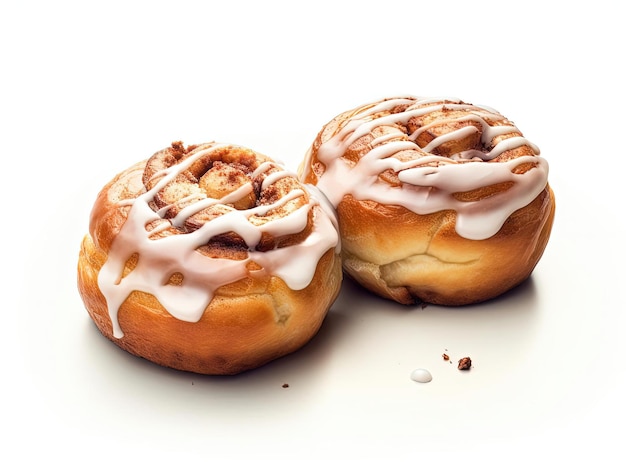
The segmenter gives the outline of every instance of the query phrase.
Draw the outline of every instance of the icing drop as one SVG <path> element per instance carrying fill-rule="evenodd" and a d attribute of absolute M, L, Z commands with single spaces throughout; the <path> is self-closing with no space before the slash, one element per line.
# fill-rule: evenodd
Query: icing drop
<path fill-rule="evenodd" d="M 417 369 L 415 369 L 411 374 L 411 379 L 416 382 L 423 383 L 427 383 L 431 381 L 432 381 L 432 376 L 431 374 L 428 370 L 421 368 Z"/>

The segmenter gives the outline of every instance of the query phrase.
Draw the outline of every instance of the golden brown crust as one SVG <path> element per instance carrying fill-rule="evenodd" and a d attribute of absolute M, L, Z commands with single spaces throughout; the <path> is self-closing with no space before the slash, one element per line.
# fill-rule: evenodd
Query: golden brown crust
<path fill-rule="evenodd" d="M 386 206 L 366 201 L 357 201 L 347 196 L 338 207 L 340 233 L 342 237 L 343 265 L 348 275 L 372 292 L 403 304 L 412 304 L 422 302 L 453 306 L 475 303 L 491 299 L 515 287 L 528 278 L 541 257 L 548 241 L 555 211 L 553 190 L 548 186 L 530 205 L 514 213 L 497 234 L 487 240 L 471 240 L 460 237 L 455 230 L 454 212 L 446 211 L 428 215 L 418 215 L 400 207 Z"/>
<path fill-rule="evenodd" d="M 98 281 L 99 274 L 108 258 L 114 241 L 121 231 L 129 214 L 132 201 L 157 182 L 150 182 L 155 173 L 178 162 L 197 147 L 182 148 L 176 143 L 170 148 L 155 154 L 156 159 L 138 163 L 118 175 L 105 186 L 99 194 L 92 210 L 89 235 L 84 237 L 79 254 L 78 269 L 78 288 L 90 316 L 103 334 L 126 351 L 167 367 L 204 374 L 234 374 L 257 367 L 294 351 L 306 344 L 317 332 L 339 291 L 342 275 L 340 258 L 334 247 L 328 249 L 319 260 L 310 284 L 299 290 L 292 289 L 282 279 L 267 272 L 257 272 L 261 267 L 252 261 L 247 265 L 250 271 L 246 277 L 219 287 L 198 322 L 191 322 L 173 317 L 151 293 L 135 290 L 122 303 L 116 315 L 124 337 L 115 336 L 107 301 Z M 224 176 L 230 176 L 238 184 L 249 175 L 241 176 L 237 169 L 248 171 L 270 158 L 234 146 L 229 156 L 235 167 L 218 176 L 208 187 L 224 182 Z M 242 260 L 246 251 L 240 248 L 240 239 L 234 238 L 204 244 L 195 251 L 211 257 Z M 286 238 L 276 238 L 268 233 L 259 246 L 269 248 L 296 245 L 313 233 L 313 214 L 322 212 L 319 206 L 314 206 L 305 229 Z M 291 176 L 280 180 L 263 192 L 257 188 L 259 202 L 269 202 L 302 185 Z M 155 239 L 194 230 L 170 227 Z M 127 261 L 125 274 L 131 271 L 142 256 L 135 254 Z M 271 212 L 283 216 L 298 206 L 291 203 Z M 184 272 L 171 275 L 169 285 L 179 285 L 184 279 Z M 190 181 L 197 185 L 208 170 L 202 170 Z M 225 160 L 217 160 L 218 167 L 224 166 Z M 166 165 L 157 162 L 168 156 Z M 271 220 L 270 215 L 258 219 Z"/>

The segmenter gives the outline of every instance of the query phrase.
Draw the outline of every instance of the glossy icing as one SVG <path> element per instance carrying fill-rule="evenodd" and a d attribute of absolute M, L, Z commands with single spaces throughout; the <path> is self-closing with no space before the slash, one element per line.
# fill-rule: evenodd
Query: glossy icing
<path fill-rule="evenodd" d="M 427 370 L 422 368 L 418 368 L 418 369 L 413 370 L 410 376 L 413 381 L 421 383 L 427 383 L 432 381 L 432 374 Z"/>

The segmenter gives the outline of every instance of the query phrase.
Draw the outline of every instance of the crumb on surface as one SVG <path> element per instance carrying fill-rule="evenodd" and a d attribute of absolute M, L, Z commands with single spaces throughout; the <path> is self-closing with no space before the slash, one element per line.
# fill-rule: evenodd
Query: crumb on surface
<path fill-rule="evenodd" d="M 472 362 L 470 357 L 464 357 L 459 360 L 458 365 L 458 369 L 461 370 L 468 370 L 472 367 Z"/>
<path fill-rule="evenodd" d="M 444 361 L 448 361 L 450 358 L 448 354 L 444 353 L 442 356 L 442 357 Z"/>
<path fill-rule="evenodd" d="M 289 386 L 289 384 L 288 383 L 284 383 L 282 386 L 282 388 L 288 388 Z"/>

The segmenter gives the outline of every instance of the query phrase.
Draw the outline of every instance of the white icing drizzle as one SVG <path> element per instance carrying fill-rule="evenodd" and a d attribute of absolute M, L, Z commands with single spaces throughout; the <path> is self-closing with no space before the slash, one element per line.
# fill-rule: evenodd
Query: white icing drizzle
<path fill-rule="evenodd" d="M 514 125 L 490 126 L 486 120 L 507 121 L 494 109 L 466 104 L 454 98 L 430 98 L 404 97 L 388 99 L 360 111 L 347 121 L 339 131 L 318 147 L 317 158 L 326 168 L 316 184 L 335 207 L 348 194 L 359 200 L 370 200 L 389 205 L 400 205 L 421 215 L 452 209 L 457 213 L 456 232 L 463 237 L 476 240 L 486 239 L 496 234 L 511 213 L 531 203 L 546 186 L 548 177 L 548 165 L 546 160 L 539 156 L 539 149 L 523 136 L 505 138 L 505 134 L 520 133 Z M 423 149 L 415 143 L 420 134 L 435 126 L 459 121 L 479 122 L 482 127 L 481 142 L 488 145 L 496 137 L 503 137 L 490 151 L 467 150 L 450 157 L 432 156 L 431 151 L 446 142 L 461 139 L 477 132 L 477 127 L 469 125 L 435 138 Z M 342 159 L 350 146 L 379 126 L 407 125 L 410 119 L 441 110 L 444 106 L 447 110 L 466 111 L 466 116 L 438 120 L 417 129 L 409 136 L 396 129 L 371 141 L 371 149 L 355 164 Z M 510 188 L 477 201 L 459 201 L 452 195 L 504 182 L 513 183 Z M 524 145 L 530 147 L 536 155 L 522 156 L 506 162 L 493 161 L 498 155 Z M 403 186 L 393 187 L 379 179 L 378 175 L 388 169 L 395 171 Z M 407 150 L 418 151 L 418 158 L 404 162 L 395 158 L 394 154 Z M 532 163 L 534 167 L 522 174 L 512 172 L 523 163 Z M 307 173 L 311 166 L 312 154 L 310 150 L 302 171 Z M 399 105 L 410 105 L 404 112 L 389 113 Z M 379 117 L 375 116 L 382 112 L 389 112 Z"/>
<path fill-rule="evenodd" d="M 170 235 L 156 239 L 149 239 L 154 233 L 183 223 L 186 218 L 207 206 L 235 201 L 251 191 L 250 185 L 246 184 L 220 200 L 206 198 L 188 205 L 173 220 L 166 221 L 150 231 L 145 228 L 149 223 L 163 219 L 165 210 L 154 211 L 149 205 L 156 193 L 203 155 L 227 145 L 216 144 L 193 154 L 161 173 L 162 177 L 155 187 L 132 200 L 126 200 L 118 205 L 131 205 L 127 219 L 112 243 L 107 260 L 99 272 L 98 285 L 106 300 L 115 338 L 120 338 L 124 335 L 118 321 L 118 312 L 121 305 L 134 290 L 153 294 L 172 316 L 184 321 L 197 323 L 218 288 L 256 273 L 265 273 L 279 277 L 293 290 L 304 289 L 310 284 L 322 255 L 334 247 L 338 253 L 339 239 L 335 218 L 327 213 L 327 206 L 312 194 L 306 204 L 286 215 L 255 225 L 247 219 L 253 215 L 262 216 L 271 210 L 305 194 L 301 189 L 292 190 L 274 203 L 245 210 L 232 210 L 207 222 L 194 232 Z M 246 260 L 233 260 L 208 257 L 195 250 L 214 236 L 231 231 L 240 235 L 249 248 Z M 277 236 L 296 233 L 305 229 L 311 209 L 314 217 L 314 229 L 301 243 L 263 252 L 254 250 L 264 232 Z M 275 166 L 276 171 L 269 174 L 261 186 L 265 187 L 293 173 L 281 169 L 276 163 L 264 162 L 252 174 L 253 178 Z M 134 253 L 138 255 L 136 267 L 124 277 L 125 264 Z M 180 285 L 167 284 L 174 273 L 182 273 L 183 279 Z M 261 266 L 262 270 L 252 272 L 247 267 L 251 261 Z"/>

